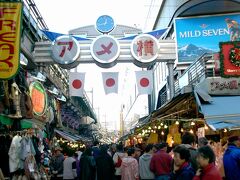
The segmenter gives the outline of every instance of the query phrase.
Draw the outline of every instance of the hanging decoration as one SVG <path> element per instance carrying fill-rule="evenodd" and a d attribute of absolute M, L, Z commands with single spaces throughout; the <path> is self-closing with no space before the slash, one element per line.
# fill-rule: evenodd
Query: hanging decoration
<path fill-rule="evenodd" d="M 229 41 L 231 42 L 222 42 L 219 44 L 220 48 L 220 73 L 222 77 L 239 77 L 240 75 L 240 41 L 233 41 L 235 42 Z"/>
<path fill-rule="evenodd" d="M 230 60 L 232 63 L 233 64 L 236 66 L 240 67 L 240 47 L 235 47 L 231 49 L 230 54 Z"/>

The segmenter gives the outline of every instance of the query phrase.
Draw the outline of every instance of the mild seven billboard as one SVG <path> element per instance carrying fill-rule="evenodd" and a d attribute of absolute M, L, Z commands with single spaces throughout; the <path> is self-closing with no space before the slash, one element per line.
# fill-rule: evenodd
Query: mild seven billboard
<path fill-rule="evenodd" d="M 191 62 L 195 60 L 205 53 L 214 53 L 219 52 L 219 42 L 234 41 L 240 41 L 240 13 L 236 14 L 232 14 L 216 15 L 196 17 L 182 18 L 175 18 L 175 27 L 177 47 L 177 52 L 178 62 Z"/>

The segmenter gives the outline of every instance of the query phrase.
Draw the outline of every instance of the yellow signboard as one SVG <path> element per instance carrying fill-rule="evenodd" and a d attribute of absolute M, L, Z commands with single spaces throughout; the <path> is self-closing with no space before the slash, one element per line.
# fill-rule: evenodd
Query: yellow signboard
<path fill-rule="evenodd" d="M 20 2 L 0 2 L 0 79 L 9 79 L 14 77 L 17 73 L 19 68 L 19 64 L 20 60 L 19 61 L 20 49 L 21 24 L 22 8 L 22 3 Z"/>

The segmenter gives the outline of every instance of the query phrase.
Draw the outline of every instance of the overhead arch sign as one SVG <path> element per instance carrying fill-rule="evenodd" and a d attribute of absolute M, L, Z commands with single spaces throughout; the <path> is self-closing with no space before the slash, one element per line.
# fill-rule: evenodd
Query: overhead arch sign
<path fill-rule="evenodd" d="M 104 34 L 96 38 L 91 42 L 90 49 L 91 55 L 97 65 L 103 68 L 108 68 L 112 67 L 117 64 L 117 60 L 120 54 L 120 46 L 119 41 L 112 36 Z M 158 56 L 159 46 L 158 40 L 154 36 L 147 34 L 143 34 L 135 37 L 132 42 L 130 48 L 133 59 L 133 63 L 138 66 L 141 67 L 147 66 L 152 63 L 156 60 Z M 70 36 L 65 35 L 57 38 L 53 43 L 51 47 L 51 55 L 54 61 L 59 64 L 63 69 L 65 67 L 61 65 L 68 65 L 72 64 L 81 58 L 80 53 L 80 47 L 79 43 L 75 38 Z"/>

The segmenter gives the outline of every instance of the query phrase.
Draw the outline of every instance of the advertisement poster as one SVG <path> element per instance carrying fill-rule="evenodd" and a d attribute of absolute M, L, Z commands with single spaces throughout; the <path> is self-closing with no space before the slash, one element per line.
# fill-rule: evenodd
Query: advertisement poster
<path fill-rule="evenodd" d="M 19 64 L 20 60 L 19 61 L 20 51 L 20 41 L 21 23 L 22 7 L 22 3 L 18 2 L 0 2 L 0 20 L 1 24 L 0 29 L 0 79 L 9 79 L 13 77 L 17 74 L 19 68 Z"/>
<path fill-rule="evenodd" d="M 33 108 L 34 113 L 39 116 L 41 116 L 45 113 L 47 106 L 47 96 L 46 91 L 43 86 L 40 82 L 36 81 L 31 83 L 29 88 L 30 90 L 30 96 L 32 100 Z"/>
<path fill-rule="evenodd" d="M 221 42 L 220 45 L 220 50 L 221 48 L 220 55 L 220 68 L 221 76 L 224 77 L 239 77 L 240 75 L 240 41 L 232 41 L 228 42 Z"/>
<path fill-rule="evenodd" d="M 196 17 L 184 18 L 175 18 L 175 28 L 177 48 L 177 52 L 178 62 L 192 62 L 198 58 L 205 53 L 216 53 L 220 51 L 219 46 L 219 42 L 236 41 L 240 41 L 240 14 L 239 13 L 235 14 L 231 14 L 217 15 Z"/>

